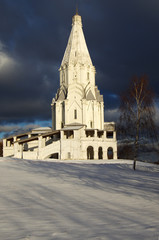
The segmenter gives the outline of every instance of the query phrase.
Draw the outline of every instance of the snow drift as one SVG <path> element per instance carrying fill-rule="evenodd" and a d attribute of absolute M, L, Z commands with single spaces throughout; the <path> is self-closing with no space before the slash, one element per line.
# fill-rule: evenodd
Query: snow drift
<path fill-rule="evenodd" d="M 159 236 L 159 187 L 158 185 L 159 169 L 157 165 L 145 164 L 137 164 L 137 171 L 132 171 L 132 161 L 88 161 L 84 162 L 80 161 L 75 162 L 43 161 L 32 161 L 4 158 L 0 158 L 0 239 L 7 240 L 63 240 L 61 239 L 76 240 L 93 239 L 104 240 L 133 239 L 148 240 L 152 239 L 157 240 Z"/>

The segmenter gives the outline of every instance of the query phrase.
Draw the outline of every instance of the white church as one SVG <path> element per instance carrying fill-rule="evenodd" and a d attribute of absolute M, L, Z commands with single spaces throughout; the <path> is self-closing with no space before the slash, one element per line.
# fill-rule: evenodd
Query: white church
<path fill-rule="evenodd" d="M 61 65 L 59 70 L 60 74 L 60 86 L 55 97 L 52 100 L 51 106 L 52 112 L 52 129 L 47 127 L 34 129 L 30 132 L 9 137 L 3 140 L 3 157 L 7 156 L 25 159 L 45 159 L 52 158 L 65 160 L 70 159 L 76 160 L 77 159 L 117 159 L 117 145 L 115 123 L 113 122 L 104 122 L 104 106 L 103 97 L 95 84 L 95 77 L 96 71 L 89 54 L 82 28 L 82 21 L 81 16 L 77 13 L 72 19 L 72 28 L 68 42 Z"/>

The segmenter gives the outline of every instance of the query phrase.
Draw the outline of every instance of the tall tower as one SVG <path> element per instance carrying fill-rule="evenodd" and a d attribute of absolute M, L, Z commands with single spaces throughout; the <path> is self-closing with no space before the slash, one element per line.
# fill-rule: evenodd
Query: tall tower
<path fill-rule="evenodd" d="M 82 21 L 81 16 L 79 16 L 77 12 L 72 19 L 72 28 L 68 42 L 61 65 L 59 70 L 60 72 L 60 87 L 57 92 L 56 96 L 52 100 L 52 126 L 53 130 L 61 129 L 64 125 L 75 124 L 83 124 L 87 126 L 85 128 L 104 129 L 104 106 L 103 97 L 100 93 L 95 83 L 95 68 L 92 63 L 88 50 L 82 28 Z"/>

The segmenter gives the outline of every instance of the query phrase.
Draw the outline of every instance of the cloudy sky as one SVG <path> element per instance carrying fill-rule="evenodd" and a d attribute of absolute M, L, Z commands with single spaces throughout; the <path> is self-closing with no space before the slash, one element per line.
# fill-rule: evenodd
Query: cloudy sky
<path fill-rule="evenodd" d="M 59 74 L 58 70 L 60 66 L 71 29 L 72 17 L 75 13 L 76 3 L 78 2 L 79 13 L 82 17 L 84 33 L 90 54 L 97 71 L 96 82 L 101 92 L 104 96 L 105 104 L 105 121 L 116 119 L 116 110 L 119 104 L 119 94 L 126 89 L 131 78 L 135 74 L 139 75 L 146 74 L 149 76 L 150 84 L 156 95 L 156 101 L 159 95 L 159 0 L 153 0 L 68 0 L 0 0 L 0 108 L 0 129 L 1 135 L 23 128 L 38 126 L 51 125 L 51 109 L 50 104 L 59 86 Z"/>

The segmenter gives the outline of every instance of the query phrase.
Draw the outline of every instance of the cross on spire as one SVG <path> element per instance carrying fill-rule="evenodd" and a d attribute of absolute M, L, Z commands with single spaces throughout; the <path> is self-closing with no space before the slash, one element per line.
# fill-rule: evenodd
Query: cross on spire
<path fill-rule="evenodd" d="M 76 15 L 78 15 L 78 4 L 76 2 Z"/>

